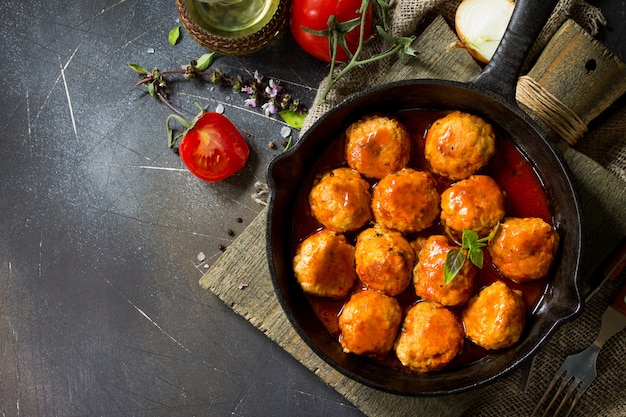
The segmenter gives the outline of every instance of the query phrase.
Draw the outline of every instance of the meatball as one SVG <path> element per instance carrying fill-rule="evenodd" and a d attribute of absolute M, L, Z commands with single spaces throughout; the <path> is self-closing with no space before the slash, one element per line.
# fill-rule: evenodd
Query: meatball
<path fill-rule="evenodd" d="M 441 196 L 441 224 L 456 237 L 460 237 L 464 229 L 469 229 L 475 232 L 481 237 L 487 236 L 493 227 L 505 217 L 505 197 L 499 186 L 491 177 L 482 175 L 476 175 L 456 183 L 444 191 Z"/>
<path fill-rule="evenodd" d="M 399 336 L 395 344 L 396 355 L 402 364 L 417 372 L 427 372 L 443 368 L 462 351 L 464 343 L 464 332 L 461 324 L 454 314 L 445 307 L 433 302 L 424 301 L 416 304 L 409 309 L 403 322 Z"/>
<path fill-rule="evenodd" d="M 454 111 L 435 121 L 428 131 L 425 138 L 425 157 L 430 164 L 433 172 L 453 180 L 464 179 L 475 173 L 488 163 L 490 159 L 495 153 L 495 135 L 493 127 L 480 117 L 458 111 Z"/>
<path fill-rule="evenodd" d="M 526 318 L 526 306 L 522 297 L 521 292 L 512 290 L 503 281 L 497 281 L 483 289 L 471 299 L 462 315 L 467 337 L 476 344 L 486 349 L 502 349 L 513 345 L 521 338 Z"/>
<path fill-rule="evenodd" d="M 415 170 L 408 168 L 404 168 L 381 179 L 374 188 L 372 194 L 372 209 L 375 220 L 383 227 L 396 230 L 405 233 L 417 232 L 427 228 L 433 224 L 439 214 L 440 197 L 434 180 L 429 173 Z"/>
<path fill-rule="evenodd" d="M 381 178 L 390 173 L 394 172 L 407 166 L 410 156 L 410 137 L 405 127 L 396 119 L 380 115 L 369 115 L 350 125 L 346 131 L 346 160 L 349 166 L 353 168 L 366 177 L 371 178 Z"/>
<path fill-rule="evenodd" d="M 357 277 L 355 269 L 355 251 L 353 246 L 349 244 L 344 236 L 322 228 L 322 230 L 310 236 L 298 245 L 293 261 L 294 272 L 297 280 L 305 293 L 316 296 L 331 297 L 343 297 L 348 293 Z"/>
<path fill-rule="evenodd" d="M 343 308 L 339 318 L 340 342 L 344 352 L 365 355 L 383 357 L 392 349 L 402 318 L 402 311 L 398 301 L 394 298 L 373 290 L 364 290 L 353 294 Z"/>
<path fill-rule="evenodd" d="M 349 168 L 338 168 L 325 173 L 313 186 L 309 195 L 309 202 L 313 216 L 325 227 L 336 232 L 344 232 L 357 230 L 367 223 L 372 218 L 371 207 L 371 196 L 368 183 L 355 171 Z"/>
<path fill-rule="evenodd" d="M 437 302 L 446 306 L 454 306 L 466 303 L 470 298 L 474 291 L 477 269 L 468 259 L 454 279 L 446 285 L 444 281 L 444 269 L 447 255 L 450 250 L 458 247 L 451 245 L 446 237 L 441 235 L 431 235 L 424 243 L 418 254 L 417 261 L 413 274 L 414 287 L 417 295 L 426 300 Z"/>
<path fill-rule="evenodd" d="M 494 264 L 503 275 L 515 282 L 521 283 L 542 278 L 547 275 L 556 255 L 559 243 L 559 235 L 552 227 L 540 218 L 506 218 L 500 226 L 493 239 L 489 243 L 489 250 Z"/>
<path fill-rule="evenodd" d="M 390 296 L 399 295 L 410 283 L 415 258 L 413 247 L 399 232 L 383 229 L 377 226 L 362 231 L 357 238 L 355 249 L 356 272 L 361 281 L 369 288 L 381 291 Z"/>

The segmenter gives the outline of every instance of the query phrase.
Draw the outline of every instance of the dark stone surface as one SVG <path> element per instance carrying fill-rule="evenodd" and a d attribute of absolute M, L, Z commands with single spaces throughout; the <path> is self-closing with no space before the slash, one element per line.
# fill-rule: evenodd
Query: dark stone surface
<path fill-rule="evenodd" d="M 212 111 L 219 103 L 240 129 L 250 132 L 251 161 L 240 173 L 222 183 L 208 184 L 193 177 L 166 144 L 165 118 L 172 112 L 141 89 L 129 91 L 138 78 L 125 64 L 136 63 L 148 68 L 175 69 L 206 52 L 184 33 L 180 45 L 170 46 L 166 34 L 179 23 L 174 1 L 116 0 L 59 1 L 7 0 L 1 5 L 0 64 L 2 146 L 0 153 L 0 413 L 9 416 L 360 416 L 360 412 L 209 292 L 200 288 L 197 281 L 221 252 L 220 247 L 230 244 L 262 208 L 251 199 L 257 181 L 264 181 L 267 163 L 282 150 L 268 147 L 270 140 L 280 144 L 281 121 L 244 106 L 244 95 L 197 81 L 171 82 L 172 102 L 193 117 L 196 100 Z M 263 51 L 244 57 L 219 56 L 212 67 L 251 78 L 255 70 L 280 82 L 309 105 L 328 67 L 303 53 L 288 34 Z M 609 25 L 600 38 L 624 60 L 624 1 L 606 1 L 593 1 L 606 11 Z"/>

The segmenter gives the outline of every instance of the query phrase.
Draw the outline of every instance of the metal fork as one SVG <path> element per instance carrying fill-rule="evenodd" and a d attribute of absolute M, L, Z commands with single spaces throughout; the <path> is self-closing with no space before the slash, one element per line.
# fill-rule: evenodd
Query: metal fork
<path fill-rule="evenodd" d="M 556 410 L 551 416 L 558 416 L 560 412 L 567 408 L 566 417 L 570 414 L 584 393 L 596 377 L 596 360 L 599 352 L 606 341 L 626 327 L 626 281 L 616 298 L 603 314 L 600 332 L 593 344 L 581 352 L 568 356 L 556 373 L 539 402 L 533 411 L 531 417 L 536 416 L 542 406 L 548 399 L 553 388 L 560 382 L 557 389 L 548 405 L 543 412 L 542 417 L 547 416 L 549 411 L 557 402 L 560 396 L 565 392 Z"/>

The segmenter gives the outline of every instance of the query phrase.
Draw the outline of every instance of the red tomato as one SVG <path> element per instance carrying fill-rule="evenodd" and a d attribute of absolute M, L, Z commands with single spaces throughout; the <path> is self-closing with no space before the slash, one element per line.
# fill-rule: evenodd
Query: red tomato
<path fill-rule="evenodd" d="M 249 148 L 244 138 L 232 122 L 221 114 L 212 112 L 204 112 L 196 119 L 195 123 L 185 134 L 179 145 L 179 153 L 183 162 L 192 173 L 201 179 L 211 182 L 215 182 L 225 179 L 238 171 L 246 164 L 249 154 Z"/>
<path fill-rule="evenodd" d="M 330 62 L 331 58 L 330 46 L 328 37 L 315 35 L 304 31 L 302 27 L 318 31 L 328 29 L 328 20 L 333 14 L 339 22 L 345 22 L 359 17 L 358 11 L 361 6 L 362 0 L 293 0 L 291 8 L 291 21 L 290 26 L 292 34 L 299 45 L 310 54 L 322 60 Z M 352 53 L 356 51 L 359 43 L 359 25 L 345 35 L 348 48 Z M 372 26 L 371 3 L 367 10 L 365 24 L 364 40 L 368 39 L 371 34 Z M 348 62 L 348 56 L 341 46 L 337 47 L 336 62 Z"/>

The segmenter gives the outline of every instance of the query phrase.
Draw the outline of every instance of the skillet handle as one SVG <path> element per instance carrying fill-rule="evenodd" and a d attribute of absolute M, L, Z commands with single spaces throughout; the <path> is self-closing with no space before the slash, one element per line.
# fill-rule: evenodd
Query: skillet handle
<path fill-rule="evenodd" d="M 507 102 L 515 104 L 515 93 L 518 76 L 525 59 L 533 44 L 553 12 L 558 0 L 517 0 L 511 19 L 501 41 L 492 58 L 481 74 L 469 84 L 482 92 L 495 93 Z"/>

